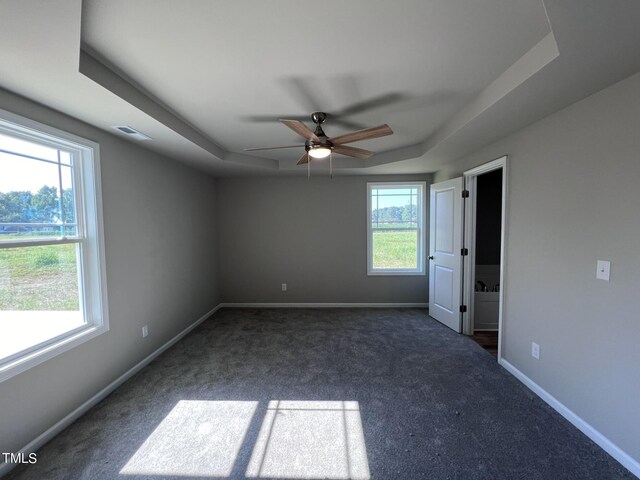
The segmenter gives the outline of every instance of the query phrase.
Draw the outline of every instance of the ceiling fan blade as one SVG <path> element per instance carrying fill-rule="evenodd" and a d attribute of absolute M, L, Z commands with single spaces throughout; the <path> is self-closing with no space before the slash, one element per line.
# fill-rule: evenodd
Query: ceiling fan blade
<path fill-rule="evenodd" d="M 307 152 L 305 152 L 299 160 L 298 159 L 297 165 L 307 164 L 309 161 L 309 156 Z"/>
<path fill-rule="evenodd" d="M 308 120 L 310 115 L 286 115 L 258 115 L 243 117 L 243 119 L 248 121 L 255 122 L 277 122 L 279 118 L 285 117 L 289 119 L 298 120 Z"/>
<path fill-rule="evenodd" d="M 393 134 L 393 130 L 386 124 L 375 127 L 373 127 L 357 131 L 346 134 L 330 139 L 333 144 L 337 145 L 370 139 L 381 137 Z"/>
<path fill-rule="evenodd" d="M 305 111 L 322 111 L 326 106 L 318 94 L 319 88 L 319 79 L 313 76 L 308 77 L 294 77 L 286 78 L 281 81 L 286 90 L 291 96 L 295 98 L 299 105 L 303 107 Z"/>
<path fill-rule="evenodd" d="M 328 122 L 333 125 L 340 125 L 346 129 L 353 130 L 359 130 L 363 128 L 363 125 L 350 120 L 346 119 L 346 117 L 337 116 L 333 114 L 328 114 Z"/>
<path fill-rule="evenodd" d="M 300 144 L 298 145 L 279 146 L 271 147 L 267 147 L 249 148 L 245 148 L 244 151 L 254 151 L 271 150 L 275 149 L 294 148 L 298 148 L 306 146 L 304 144 Z"/>
<path fill-rule="evenodd" d="M 363 149 L 353 147 L 344 145 L 337 145 L 333 147 L 333 152 L 348 156 L 362 159 L 366 159 L 370 157 L 374 152 Z"/>
<path fill-rule="evenodd" d="M 278 118 L 286 117 L 288 119 L 305 121 L 309 119 L 309 115 L 279 115 L 274 116 L 262 115 L 243 117 L 244 120 L 257 123 L 270 122 L 276 122 Z M 357 123 L 337 115 L 333 114 L 327 114 L 327 118 L 330 124 L 341 125 L 347 129 L 358 130 L 363 128 L 362 124 Z"/>
<path fill-rule="evenodd" d="M 280 119 L 281 124 L 282 123 L 307 140 L 311 140 L 316 142 L 320 142 L 319 138 L 302 122 L 298 120 L 292 120 Z"/>
<path fill-rule="evenodd" d="M 370 110 L 382 107 L 405 99 L 406 95 L 391 92 L 393 93 L 386 94 L 350 105 L 345 108 L 338 113 L 339 116 L 346 116 L 358 114 Z"/>

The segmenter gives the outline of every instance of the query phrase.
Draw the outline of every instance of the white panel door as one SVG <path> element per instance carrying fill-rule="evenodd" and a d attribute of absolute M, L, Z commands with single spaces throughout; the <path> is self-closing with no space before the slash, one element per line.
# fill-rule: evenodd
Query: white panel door
<path fill-rule="evenodd" d="M 462 286 L 461 282 L 462 262 L 461 250 L 462 246 L 463 203 L 462 198 L 463 178 L 461 177 L 436 184 L 432 184 L 430 188 L 430 244 L 429 267 L 429 315 L 459 333 L 461 332 L 461 315 L 460 311 Z"/>

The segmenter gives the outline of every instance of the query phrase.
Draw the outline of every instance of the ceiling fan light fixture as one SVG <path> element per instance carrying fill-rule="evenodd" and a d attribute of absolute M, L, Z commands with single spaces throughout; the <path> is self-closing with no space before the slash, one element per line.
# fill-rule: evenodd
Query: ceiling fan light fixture
<path fill-rule="evenodd" d="M 331 149 L 327 147 L 321 146 L 317 147 L 310 148 L 308 152 L 311 157 L 317 159 L 322 159 L 328 157 L 331 153 Z"/>

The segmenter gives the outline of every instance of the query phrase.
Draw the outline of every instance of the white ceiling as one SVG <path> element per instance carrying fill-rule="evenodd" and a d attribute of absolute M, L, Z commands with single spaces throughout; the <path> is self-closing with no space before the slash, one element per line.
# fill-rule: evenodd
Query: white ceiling
<path fill-rule="evenodd" d="M 640 3 L 635 0 L 493 0 L 326 0 L 322 2 L 302 0 L 244 1 L 98 0 L 0 1 L 0 86 L 110 131 L 112 125 L 129 125 L 154 138 L 142 145 L 216 175 L 304 174 L 307 169 L 294 166 L 304 148 L 246 154 L 243 148 L 303 143 L 276 119 L 305 116 L 318 109 L 332 114 L 369 107 L 325 124 L 327 135 L 334 136 L 359 128 L 389 123 L 395 135 L 353 145 L 378 152 L 367 161 L 336 156 L 334 164 L 343 173 L 415 173 L 436 171 L 439 166 L 640 70 Z"/>

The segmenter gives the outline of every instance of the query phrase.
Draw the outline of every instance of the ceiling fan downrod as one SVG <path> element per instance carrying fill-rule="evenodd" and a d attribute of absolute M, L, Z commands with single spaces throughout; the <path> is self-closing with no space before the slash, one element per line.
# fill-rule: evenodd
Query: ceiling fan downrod
<path fill-rule="evenodd" d="M 323 130 L 321 126 L 327 118 L 327 114 L 323 112 L 314 112 L 311 116 L 313 123 L 316 124 L 316 128 L 314 134 L 322 140 L 326 141 L 327 137 Z"/>

